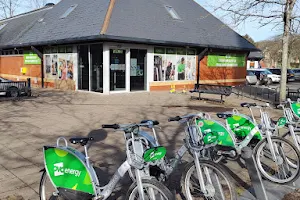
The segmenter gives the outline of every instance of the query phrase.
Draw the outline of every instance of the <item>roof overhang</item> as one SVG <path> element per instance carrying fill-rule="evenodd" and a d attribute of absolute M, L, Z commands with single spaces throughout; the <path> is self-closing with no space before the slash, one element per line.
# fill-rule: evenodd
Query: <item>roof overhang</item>
<path fill-rule="evenodd" d="M 260 50 L 256 48 L 242 48 L 231 46 L 224 46 L 214 45 L 200 44 L 190 43 L 171 41 L 166 41 L 149 39 L 139 38 L 124 37 L 108 35 L 96 35 L 92 36 L 80 37 L 73 38 L 54 40 L 45 41 L 39 42 L 40 41 L 34 42 L 18 44 L 15 44 L 3 46 L 0 45 L 0 49 L 6 49 L 17 48 L 35 46 L 60 45 L 58 44 L 82 43 L 80 42 L 102 41 L 118 42 L 131 43 L 145 44 L 158 45 L 179 46 L 193 47 L 196 48 L 201 48 L 222 49 L 226 50 L 243 51 L 256 51 Z"/>

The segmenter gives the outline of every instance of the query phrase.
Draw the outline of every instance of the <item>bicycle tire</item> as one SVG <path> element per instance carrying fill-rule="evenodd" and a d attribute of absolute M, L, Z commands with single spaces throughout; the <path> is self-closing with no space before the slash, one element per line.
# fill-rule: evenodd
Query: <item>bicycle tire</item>
<path fill-rule="evenodd" d="M 235 191 L 235 186 L 234 182 L 232 178 L 220 165 L 215 163 L 212 161 L 200 159 L 200 166 L 206 166 L 213 170 L 217 172 L 218 176 L 222 175 L 227 185 L 228 190 L 230 194 L 230 197 L 226 198 L 226 200 L 237 200 L 237 195 Z M 189 187 L 190 181 L 190 175 L 193 169 L 195 172 L 196 168 L 194 162 L 189 162 L 186 166 L 183 173 L 182 172 L 181 183 L 181 188 L 184 195 L 187 200 L 192 200 L 195 198 L 193 198 Z M 203 198 L 206 199 L 214 198 L 215 200 L 215 196 L 213 197 L 205 197 L 203 194 Z"/>
<path fill-rule="evenodd" d="M 156 180 L 152 178 L 153 179 L 142 179 L 142 182 L 143 186 L 150 187 L 154 188 L 155 189 L 159 190 L 160 194 L 163 194 L 164 198 L 164 199 L 168 200 L 172 200 L 176 198 L 174 196 L 166 186 Z M 135 182 L 133 183 L 132 183 L 128 190 L 127 194 L 126 195 L 126 200 L 134 200 L 136 194 L 138 194 L 138 192 L 137 183 Z M 133 195 L 135 196 L 132 196 Z"/>
<path fill-rule="evenodd" d="M 262 176 L 268 180 L 275 183 L 280 184 L 285 184 L 293 182 L 300 177 L 300 153 L 296 146 L 290 141 L 286 139 L 276 136 L 272 136 L 271 138 L 274 142 L 278 141 L 281 142 L 281 147 L 282 147 L 284 142 L 286 146 L 287 145 L 291 147 L 291 149 L 296 153 L 294 154 L 298 157 L 295 159 L 297 162 L 297 168 L 293 168 L 297 170 L 296 171 L 293 175 L 288 177 L 288 178 L 283 179 L 275 178 L 268 174 L 263 167 L 263 163 L 261 162 L 260 161 L 260 154 L 264 146 L 266 146 L 268 143 L 267 138 L 264 139 L 260 141 L 257 145 L 254 150 L 255 159 L 257 163 L 259 169 Z M 284 154 L 283 163 L 285 158 L 286 160 L 287 158 Z M 272 169 L 270 170 L 273 170 L 272 167 L 265 165 L 267 167 Z M 268 151 L 264 151 L 265 154 Z M 288 166 L 289 164 L 287 160 Z"/>
<path fill-rule="evenodd" d="M 45 191 L 45 185 L 44 185 L 47 180 L 48 176 L 46 170 L 44 170 L 42 174 L 39 186 L 39 196 L 40 200 L 63 200 L 63 198 L 58 196 L 55 196 L 53 195 L 48 198 L 46 197 L 44 191 L 45 193 L 44 189 Z"/>

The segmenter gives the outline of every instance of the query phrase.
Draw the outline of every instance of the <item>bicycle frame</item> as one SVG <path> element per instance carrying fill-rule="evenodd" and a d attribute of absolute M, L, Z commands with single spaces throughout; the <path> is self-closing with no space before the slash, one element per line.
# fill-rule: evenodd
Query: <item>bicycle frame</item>
<path fill-rule="evenodd" d="M 143 148 L 142 143 L 140 139 L 136 139 L 133 133 L 131 133 L 131 138 L 126 140 L 126 150 L 127 158 L 125 162 L 123 162 L 114 174 L 108 184 L 102 187 L 99 185 L 99 181 L 95 171 L 92 164 L 90 163 L 90 159 L 88 154 L 87 145 L 84 146 L 84 155 L 80 152 L 73 148 L 69 147 L 66 139 L 62 137 L 58 138 L 57 145 L 53 148 L 62 150 L 68 153 L 78 159 L 87 171 L 91 179 L 91 183 L 93 188 L 94 194 L 94 198 L 104 200 L 108 198 L 112 193 L 119 181 L 122 179 L 132 166 L 135 168 L 135 176 L 137 181 L 137 185 L 140 199 L 144 199 L 144 195 L 142 183 L 142 173 L 140 169 L 144 167 L 145 163 L 143 162 L 139 163 L 135 163 L 134 159 L 138 160 L 143 153 Z M 57 196 L 59 192 L 56 186 L 52 180 L 47 167 L 45 168 L 52 184 L 56 189 L 55 196 Z M 133 153 L 129 148 L 129 142 L 133 148 Z M 65 146 L 58 144 L 64 140 Z M 135 158 L 132 158 L 134 154 Z M 126 134 L 124 136 L 126 139 Z M 44 165 L 46 166 L 46 161 Z"/>

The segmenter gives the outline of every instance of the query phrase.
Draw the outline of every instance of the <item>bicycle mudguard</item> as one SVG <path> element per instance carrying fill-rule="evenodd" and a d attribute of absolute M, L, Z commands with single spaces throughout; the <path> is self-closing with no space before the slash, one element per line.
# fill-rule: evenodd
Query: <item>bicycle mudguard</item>
<path fill-rule="evenodd" d="M 294 114 L 298 117 L 300 117 L 300 103 L 296 102 L 295 103 L 291 103 L 291 108 Z"/>
<path fill-rule="evenodd" d="M 198 119 L 197 118 L 196 123 L 198 128 L 203 136 L 203 140 L 205 144 L 210 144 L 215 143 L 219 145 L 231 147 L 235 147 L 235 141 L 233 136 L 226 128 L 223 124 L 217 121 L 209 119 L 210 120 Z"/>
<path fill-rule="evenodd" d="M 44 146 L 44 157 L 45 167 L 48 175 L 54 187 L 58 188 L 62 188 L 69 192 L 74 190 L 74 193 L 86 193 L 93 196 L 96 194 L 95 190 L 94 181 L 92 178 L 91 174 L 85 163 L 85 158 L 83 154 L 72 148 L 68 147 L 60 147 Z"/>
<path fill-rule="evenodd" d="M 251 119 L 251 118 L 245 115 L 241 114 L 233 114 L 232 117 L 227 118 L 226 120 L 227 124 L 230 129 L 237 137 L 244 138 L 248 136 L 251 132 L 252 131 L 256 131 L 255 135 L 252 137 L 259 140 L 262 140 L 262 137 L 261 133 L 258 128 Z"/>

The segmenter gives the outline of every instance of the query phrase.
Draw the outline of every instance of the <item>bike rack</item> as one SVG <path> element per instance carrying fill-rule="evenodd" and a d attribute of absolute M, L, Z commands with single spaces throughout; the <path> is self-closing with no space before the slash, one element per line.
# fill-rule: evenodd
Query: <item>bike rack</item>
<path fill-rule="evenodd" d="M 268 198 L 263 182 L 261 175 L 256 163 L 255 158 L 254 158 L 252 149 L 249 147 L 245 147 L 242 149 L 242 153 L 241 155 L 244 160 L 245 160 L 247 169 L 249 174 L 254 191 L 254 194 L 257 199 L 262 200 L 268 200 Z"/>

